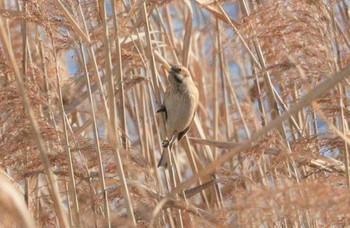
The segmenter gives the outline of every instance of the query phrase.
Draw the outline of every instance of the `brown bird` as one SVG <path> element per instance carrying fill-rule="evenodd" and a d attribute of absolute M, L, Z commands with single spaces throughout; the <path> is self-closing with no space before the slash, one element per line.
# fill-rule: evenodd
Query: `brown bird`
<path fill-rule="evenodd" d="M 176 138 L 180 141 L 186 134 L 190 129 L 192 123 L 196 112 L 199 100 L 199 96 L 198 91 L 193 81 L 189 72 L 185 67 L 181 66 L 172 66 L 169 71 L 168 82 L 167 88 L 164 96 L 163 103 L 161 107 L 157 112 L 165 112 L 165 123 L 167 131 L 167 139 L 163 141 L 162 147 L 168 147 L 171 151 L 172 145 Z M 159 162 L 158 167 L 162 166 L 166 168 L 167 167 L 168 157 L 164 150 Z"/>

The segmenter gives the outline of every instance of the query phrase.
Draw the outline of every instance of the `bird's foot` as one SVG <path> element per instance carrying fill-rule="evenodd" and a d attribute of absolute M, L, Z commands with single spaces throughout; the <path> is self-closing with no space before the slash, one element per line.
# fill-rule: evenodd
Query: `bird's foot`
<path fill-rule="evenodd" d="M 164 140 L 162 143 L 162 147 L 165 148 L 169 146 L 169 140 Z"/>
<path fill-rule="evenodd" d="M 166 109 L 164 105 L 161 105 L 159 110 L 155 111 L 158 113 L 162 112 L 166 112 Z"/>

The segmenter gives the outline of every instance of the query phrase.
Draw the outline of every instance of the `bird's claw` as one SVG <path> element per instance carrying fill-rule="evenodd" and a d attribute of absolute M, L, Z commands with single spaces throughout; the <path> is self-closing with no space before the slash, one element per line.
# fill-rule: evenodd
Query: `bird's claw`
<path fill-rule="evenodd" d="M 156 113 L 165 112 L 166 112 L 166 109 L 164 105 L 159 106 L 161 107 L 156 111 Z"/>
<path fill-rule="evenodd" d="M 162 143 L 162 147 L 164 147 L 164 148 L 169 146 L 169 140 L 164 140 Z"/>

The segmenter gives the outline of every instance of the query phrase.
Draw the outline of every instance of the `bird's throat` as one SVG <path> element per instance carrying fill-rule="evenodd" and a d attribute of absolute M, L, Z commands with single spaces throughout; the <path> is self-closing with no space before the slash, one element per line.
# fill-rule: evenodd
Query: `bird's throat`
<path fill-rule="evenodd" d="M 178 74 L 174 74 L 174 78 L 177 83 L 182 83 L 184 78 L 183 76 Z"/>

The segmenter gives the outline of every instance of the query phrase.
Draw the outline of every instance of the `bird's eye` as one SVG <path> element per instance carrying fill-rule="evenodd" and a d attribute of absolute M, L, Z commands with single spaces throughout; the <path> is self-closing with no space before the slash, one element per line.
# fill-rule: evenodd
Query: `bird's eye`
<path fill-rule="evenodd" d="M 181 72 L 181 68 L 177 66 L 172 66 L 171 69 L 171 71 L 176 72 L 176 73 Z"/>

